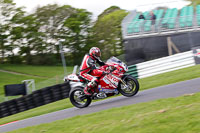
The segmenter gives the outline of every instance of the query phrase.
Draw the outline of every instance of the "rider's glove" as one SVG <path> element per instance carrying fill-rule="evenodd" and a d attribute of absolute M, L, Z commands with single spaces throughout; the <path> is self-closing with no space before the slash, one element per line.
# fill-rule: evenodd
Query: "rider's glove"
<path fill-rule="evenodd" d="M 103 71 L 103 72 L 102 76 L 103 75 L 109 74 L 109 72 Z"/>

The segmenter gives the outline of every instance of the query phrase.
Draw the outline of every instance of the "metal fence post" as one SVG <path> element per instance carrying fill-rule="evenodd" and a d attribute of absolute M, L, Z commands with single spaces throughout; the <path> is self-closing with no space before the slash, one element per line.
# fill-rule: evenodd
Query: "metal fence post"
<path fill-rule="evenodd" d="M 66 68 L 66 63 L 63 51 L 63 47 L 61 42 L 59 42 L 59 45 L 61 57 L 62 62 L 64 71 L 64 75 L 68 74 L 67 73 Z"/>

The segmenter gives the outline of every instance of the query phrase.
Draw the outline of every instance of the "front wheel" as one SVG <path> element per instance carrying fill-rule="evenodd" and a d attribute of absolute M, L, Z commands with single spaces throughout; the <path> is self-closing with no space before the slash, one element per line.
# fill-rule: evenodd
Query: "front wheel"
<path fill-rule="evenodd" d="M 138 80 L 131 76 L 131 75 L 127 75 L 123 77 L 121 82 L 119 83 L 118 90 L 121 94 L 127 97 L 130 97 L 136 95 L 139 90 L 139 84 Z"/>
<path fill-rule="evenodd" d="M 86 96 L 84 93 L 83 88 L 79 87 L 77 87 L 71 91 L 69 95 L 70 100 L 71 102 L 75 107 L 82 108 L 89 106 L 91 102 L 92 101 L 90 97 Z"/>

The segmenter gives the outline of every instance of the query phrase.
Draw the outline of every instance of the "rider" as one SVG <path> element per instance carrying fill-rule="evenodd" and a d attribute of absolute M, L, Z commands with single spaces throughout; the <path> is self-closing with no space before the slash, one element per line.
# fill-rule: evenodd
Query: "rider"
<path fill-rule="evenodd" d="M 104 62 L 100 60 L 101 54 L 101 53 L 100 49 L 96 47 L 92 47 L 89 51 L 89 54 L 86 54 L 83 59 L 80 69 L 79 75 L 80 77 L 85 79 L 85 80 L 89 81 L 89 82 L 85 88 L 84 87 L 84 92 L 86 95 L 90 95 L 92 94 L 88 92 L 90 89 L 96 87 L 98 83 L 98 79 L 96 77 L 101 77 L 101 76 L 105 74 L 106 73 L 96 68 L 96 63 L 97 63 L 101 66 L 105 65 L 105 63 Z M 95 77 L 93 76 L 97 76 Z"/>

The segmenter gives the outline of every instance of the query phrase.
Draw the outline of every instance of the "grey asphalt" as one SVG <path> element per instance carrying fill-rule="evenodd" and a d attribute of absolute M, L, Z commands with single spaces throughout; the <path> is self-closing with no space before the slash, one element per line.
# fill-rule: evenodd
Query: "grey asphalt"
<path fill-rule="evenodd" d="M 154 88 L 142 91 L 139 91 L 138 94 L 132 97 L 127 97 L 121 96 L 103 100 L 104 101 L 99 101 L 91 104 L 89 107 L 81 109 L 75 108 L 66 109 L 59 111 L 39 116 L 34 117 L 8 124 L 0 126 L 0 133 L 6 132 L 30 126 L 38 125 L 43 123 L 47 123 L 68 118 L 79 115 L 83 115 L 95 112 L 99 112 L 99 111 L 122 106 L 140 103 L 145 102 L 147 102 L 158 99 L 173 97 L 181 96 L 181 95 L 193 93 L 200 92 L 200 78 L 196 78 L 191 80 L 180 82 L 173 84 L 168 85 Z"/>

